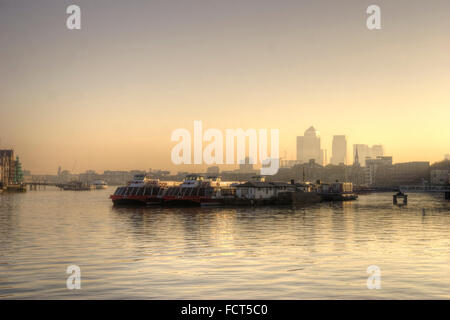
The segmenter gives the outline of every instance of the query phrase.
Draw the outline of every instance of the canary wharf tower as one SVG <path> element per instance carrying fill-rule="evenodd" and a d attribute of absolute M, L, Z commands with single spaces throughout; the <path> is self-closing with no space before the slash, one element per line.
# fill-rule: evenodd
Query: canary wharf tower
<path fill-rule="evenodd" d="M 324 153 L 321 147 L 321 141 L 319 133 L 315 128 L 311 126 L 310 128 L 305 131 L 304 136 L 297 136 L 297 160 L 303 163 L 311 162 L 309 160 L 314 160 L 316 164 L 324 165 Z"/>

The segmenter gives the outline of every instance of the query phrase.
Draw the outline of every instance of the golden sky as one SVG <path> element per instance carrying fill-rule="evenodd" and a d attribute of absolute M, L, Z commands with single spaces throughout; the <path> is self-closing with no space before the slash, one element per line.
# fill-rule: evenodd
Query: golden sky
<path fill-rule="evenodd" d="M 184 127 L 193 132 L 193 120 L 202 120 L 204 128 L 280 129 L 280 154 L 295 160 L 296 137 L 312 125 L 321 132 L 323 146 L 331 157 L 331 137 L 336 134 L 348 135 L 350 159 L 352 143 L 383 144 L 387 154 L 394 156 L 394 162 L 417 161 L 440 161 L 450 150 L 450 61 L 449 57 L 450 1 L 376 1 L 381 8 L 382 30 L 369 31 L 366 26 L 366 9 L 373 1 L 348 0 L 344 1 L 204 0 L 180 1 L 77 1 L 82 13 L 82 30 L 70 31 L 65 26 L 67 1 L 16 1 L 0 0 L 0 128 L 1 148 L 13 147 L 22 159 L 24 168 L 36 173 L 55 173 L 58 166 L 77 172 L 92 169 L 99 171 L 162 168 L 176 171 L 190 168 L 173 166 L 169 154 L 176 143 L 170 141 L 172 130 Z"/>

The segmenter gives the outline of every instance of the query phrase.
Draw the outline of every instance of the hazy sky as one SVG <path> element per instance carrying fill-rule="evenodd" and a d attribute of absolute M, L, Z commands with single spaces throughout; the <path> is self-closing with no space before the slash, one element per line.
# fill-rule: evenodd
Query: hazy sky
<path fill-rule="evenodd" d="M 356 0 L 329 1 L 319 0 L 178 0 L 118 1 L 108 0 L 64 1 L 0 0 L 0 128 L 1 148 L 14 147 L 25 167 L 35 173 L 55 173 L 58 166 L 78 172 L 93 168 L 98 171 L 161 168 L 184 170 L 171 164 L 170 151 L 176 143 L 170 141 L 171 131 L 183 127 L 193 131 L 193 120 L 202 120 L 205 128 L 280 129 L 280 154 L 295 160 L 296 137 L 312 125 L 321 132 L 324 147 L 330 157 L 332 136 L 337 133 L 348 135 L 350 151 L 352 143 L 383 144 L 395 162 L 418 160 L 437 161 L 450 151 L 450 0 L 421 1 L 407 0 L 374 1 Z M 66 28 L 66 7 L 71 4 L 80 5 L 82 13 L 82 30 L 72 32 Z M 381 7 L 382 30 L 369 31 L 366 26 L 366 7 L 375 3 Z"/>

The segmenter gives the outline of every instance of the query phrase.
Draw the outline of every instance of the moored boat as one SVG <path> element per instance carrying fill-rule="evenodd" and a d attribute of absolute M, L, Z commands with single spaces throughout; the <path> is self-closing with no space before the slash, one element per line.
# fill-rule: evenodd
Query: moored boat
<path fill-rule="evenodd" d="M 66 184 L 59 185 L 59 188 L 65 191 L 88 191 L 93 189 L 94 188 L 92 185 L 78 181 L 72 181 Z"/>
<path fill-rule="evenodd" d="M 105 181 L 101 180 L 97 180 L 92 183 L 92 185 L 93 185 L 95 189 L 107 189 L 108 187 L 108 185 Z"/>
<path fill-rule="evenodd" d="M 21 183 L 19 184 L 15 184 L 7 185 L 5 191 L 8 192 L 18 193 L 25 192 L 27 191 L 26 186 L 26 185 Z"/>
<path fill-rule="evenodd" d="M 114 205 L 137 205 L 160 204 L 162 200 L 161 197 L 163 193 L 167 187 L 167 183 L 162 183 L 157 179 L 151 179 L 144 174 L 140 174 L 134 176 L 133 180 L 129 182 L 127 186 L 118 187 L 113 195 L 110 195 L 110 199 L 113 201 Z"/>
<path fill-rule="evenodd" d="M 219 176 L 210 176 L 205 179 L 203 176 L 193 174 L 186 176 L 183 182 L 178 186 L 169 187 L 166 192 L 162 196 L 163 204 L 168 205 L 175 205 L 210 206 L 223 205 L 226 200 L 235 196 L 235 188 L 231 188 L 231 182 L 222 182 Z"/>
<path fill-rule="evenodd" d="M 318 192 L 322 199 L 322 201 L 343 201 L 356 200 L 359 196 L 353 192 L 353 184 L 350 182 L 335 182 L 330 184 L 320 184 Z"/>

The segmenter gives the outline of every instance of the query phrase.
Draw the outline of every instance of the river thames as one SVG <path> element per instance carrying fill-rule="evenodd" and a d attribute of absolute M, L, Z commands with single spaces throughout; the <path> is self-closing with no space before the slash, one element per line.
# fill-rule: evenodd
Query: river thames
<path fill-rule="evenodd" d="M 40 191 L 32 191 L 22 194 L 0 194 L 0 299 L 411 299 L 450 299 L 450 201 L 443 200 L 442 194 L 409 194 L 409 205 L 400 207 L 392 205 L 392 193 L 361 195 L 357 201 L 341 203 L 323 203 L 301 207 L 184 208 L 115 208 L 107 197 L 114 189 L 81 192 L 65 191 L 50 188 Z M 81 268 L 81 290 L 66 289 L 67 269 L 71 264 Z M 369 290 L 367 286 L 367 268 L 372 265 L 379 267 L 381 288 Z"/>

